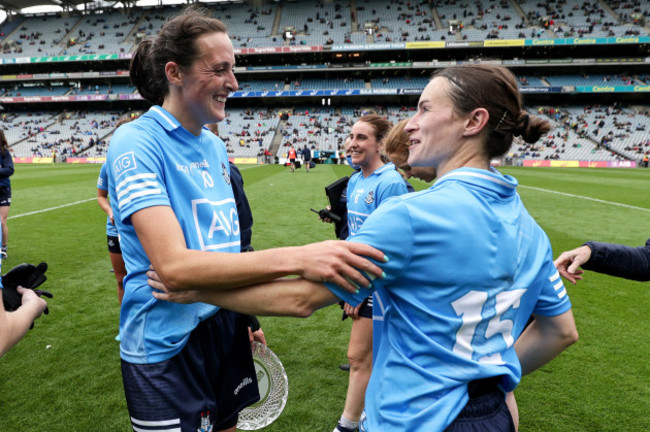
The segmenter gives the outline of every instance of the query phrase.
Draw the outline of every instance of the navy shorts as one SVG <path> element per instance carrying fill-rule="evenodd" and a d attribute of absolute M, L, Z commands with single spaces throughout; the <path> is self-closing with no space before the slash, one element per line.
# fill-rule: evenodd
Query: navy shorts
<path fill-rule="evenodd" d="M 121 248 L 120 246 L 119 237 L 115 236 L 111 236 L 107 235 L 107 239 L 108 251 L 111 253 L 118 254 L 122 254 Z"/>
<path fill-rule="evenodd" d="M 11 204 L 11 187 L 7 186 L 1 186 L 0 189 L 0 206 L 10 206 Z"/>
<path fill-rule="evenodd" d="M 243 315 L 221 308 L 214 316 L 201 323 L 191 334 L 187 344 L 180 353 L 168 360 L 153 364 L 134 364 L 122 361 L 122 371 L 126 400 L 133 429 L 138 431 L 177 432 L 195 432 L 199 430 L 222 430 L 236 425 L 239 411 L 260 399 L 254 365 L 252 358 L 247 322 Z"/>
<path fill-rule="evenodd" d="M 371 319 L 373 318 L 373 299 L 372 295 L 368 297 L 362 302 L 362 303 L 359 309 L 359 317 L 361 317 Z"/>
<path fill-rule="evenodd" d="M 499 388 L 496 388 L 484 394 L 474 397 L 470 395 L 470 399 L 455 420 L 446 428 L 444 432 L 484 432 L 488 431 L 503 432 L 515 432 L 515 425 L 505 400 L 505 394 Z"/>

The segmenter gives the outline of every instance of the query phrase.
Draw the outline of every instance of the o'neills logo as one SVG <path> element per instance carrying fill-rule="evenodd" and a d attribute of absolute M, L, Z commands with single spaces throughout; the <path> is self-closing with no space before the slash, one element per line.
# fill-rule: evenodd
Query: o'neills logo
<path fill-rule="evenodd" d="M 245 377 L 242 381 L 237 387 L 234 392 L 234 395 L 236 395 L 240 392 L 242 388 L 248 385 L 253 383 L 253 380 L 249 377 Z"/>

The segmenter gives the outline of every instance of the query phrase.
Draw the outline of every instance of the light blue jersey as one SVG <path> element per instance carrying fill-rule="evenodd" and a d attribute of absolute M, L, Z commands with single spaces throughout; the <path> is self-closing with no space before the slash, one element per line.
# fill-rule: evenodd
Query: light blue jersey
<path fill-rule="evenodd" d="M 386 307 L 381 347 L 376 357 L 366 396 L 366 410 L 362 426 L 370 432 L 432 432 L 444 430 L 457 416 L 468 401 L 467 383 L 473 380 L 503 375 L 501 386 L 504 391 L 513 391 L 521 377 L 521 368 L 513 346 L 532 312 L 549 317 L 569 311 L 571 305 L 560 277 L 553 264 L 552 250 L 547 236 L 525 209 L 516 191 L 517 180 L 494 171 L 462 168 L 446 174 L 429 189 L 389 200 L 369 216 L 359 233 L 348 240 L 371 245 L 385 252 L 391 261 L 381 265 L 388 277 L 373 281 L 372 289 L 382 294 Z M 350 294 L 331 284 L 326 284 L 335 294 L 349 303 L 358 305 L 369 293 L 364 288 L 357 294 Z"/>
<path fill-rule="evenodd" d="M 97 188 L 104 191 L 108 191 L 108 176 L 105 162 L 101 167 L 99 176 L 97 182 Z M 118 237 L 118 232 L 116 226 L 112 223 L 110 219 L 107 214 L 106 228 L 106 232 L 107 236 Z"/>
<path fill-rule="evenodd" d="M 389 198 L 407 193 L 406 183 L 396 170 L 394 164 L 389 163 L 374 171 L 370 176 L 364 177 L 361 171 L 357 172 L 350 177 L 347 188 L 347 205 L 348 225 L 351 238 L 357 233 L 369 215 L 381 204 Z M 373 332 L 373 362 L 381 341 L 382 326 L 376 323 L 383 321 L 385 310 L 384 301 L 379 293 L 373 293 L 372 298 Z"/>
<path fill-rule="evenodd" d="M 202 321 L 216 313 L 219 307 L 201 303 L 183 305 L 158 300 L 153 297 L 145 275 L 150 263 L 130 221 L 131 214 L 150 206 L 171 206 L 182 229 L 187 247 L 195 250 L 237 253 L 240 249 L 240 231 L 237 211 L 230 183 L 230 171 L 224 142 L 206 129 L 197 137 L 188 132 L 171 114 L 159 106 L 154 106 L 140 118 L 117 129 L 111 141 L 108 154 L 110 200 L 121 241 L 121 246 L 127 271 L 124 281 L 125 293 L 121 309 L 120 325 L 121 343 L 120 348 L 121 358 L 131 363 L 156 363 L 170 358 L 181 351 L 193 329 Z"/>
<path fill-rule="evenodd" d="M 359 230 L 361 226 L 370 214 L 383 202 L 388 198 L 394 196 L 401 195 L 408 192 L 401 176 L 396 170 L 391 162 L 379 168 L 366 178 L 360 170 L 351 176 L 347 186 L 347 200 L 348 224 L 350 236 L 354 236 Z"/>

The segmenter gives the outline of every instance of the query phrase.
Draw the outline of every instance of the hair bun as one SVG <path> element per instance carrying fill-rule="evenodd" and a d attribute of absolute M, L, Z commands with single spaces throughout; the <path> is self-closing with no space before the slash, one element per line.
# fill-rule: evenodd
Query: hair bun
<path fill-rule="evenodd" d="M 521 136 L 525 135 L 528 125 L 530 117 L 529 116 L 526 112 L 522 111 L 516 121 L 513 133 L 514 136 Z"/>

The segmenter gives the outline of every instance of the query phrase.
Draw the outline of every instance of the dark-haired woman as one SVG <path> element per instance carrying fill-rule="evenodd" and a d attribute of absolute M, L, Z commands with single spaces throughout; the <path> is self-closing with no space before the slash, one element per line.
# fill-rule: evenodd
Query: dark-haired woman
<path fill-rule="evenodd" d="M 507 152 L 515 134 L 532 143 L 549 130 L 549 123 L 522 112 L 521 99 L 514 76 L 501 66 L 469 65 L 442 69 L 432 78 L 420 97 L 417 111 L 404 128 L 410 136 L 408 165 L 434 167 L 439 180 L 427 190 L 392 198 L 374 211 L 349 241 L 381 248 L 391 260 L 381 264 L 387 277 L 373 281 L 371 289 L 379 292 L 386 301 L 381 342 L 367 391 L 365 412 L 359 430 L 424 432 L 492 430 L 513 431 L 515 426 L 505 400 L 523 375 L 541 367 L 578 339 L 568 296 L 553 262 L 551 246 L 546 234 L 526 211 L 516 191 L 517 181 L 490 168 L 490 160 Z M 273 282 L 235 290 L 237 295 L 203 291 L 155 293 L 156 298 L 181 302 L 202 301 L 248 313 L 308 316 L 314 309 L 342 299 L 354 305 L 363 301 L 369 290 L 351 293 L 330 283 L 321 284 L 299 279 Z M 536 320 L 523 330 L 532 313 Z M 153 279 L 150 284 L 165 289 Z"/>
<path fill-rule="evenodd" d="M 7 259 L 8 229 L 7 220 L 11 203 L 11 187 L 10 176 L 14 174 L 14 165 L 12 156 L 9 150 L 8 143 L 3 130 L 0 130 L 0 219 L 2 239 L 0 253 L 0 259 Z"/>
<path fill-rule="evenodd" d="M 368 216 L 390 197 L 401 195 L 408 192 L 404 181 L 392 163 L 385 163 L 381 154 L 382 142 L 391 128 L 391 123 L 386 119 L 376 114 L 370 114 L 362 117 L 353 125 L 349 136 L 350 140 L 346 147 L 346 152 L 350 155 L 352 164 L 360 169 L 350 177 L 346 191 L 347 223 L 350 236 L 354 236 L 359 230 Z M 349 363 L 350 373 L 344 409 L 333 432 L 350 432 L 356 430 L 364 405 L 365 392 L 372 369 L 373 354 L 380 341 L 381 325 L 373 326 L 373 322 L 382 321 L 384 313 L 384 303 L 378 295 L 372 295 L 367 297 L 362 304 L 355 306 L 345 303 L 344 312 L 353 319 L 347 354 Z"/>
<path fill-rule="evenodd" d="M 121 247 L 127 270 L 120 320 L 122 374 L 131 421 L 134 430 L 194 431 L 199 430 L 234 431 L 239 411 L 259 398 L 248 336 L 248 320 L 239 314 L 208 304 L 176 305 L 154 299 L 146 282 L 146 272 L 152 265 L 170 289 L 203 289 L 228 291 L 233 288 L 293 274 L 313 280 L 332 280 L 352 288 L 347 278 L 363 285 L 369 284 L 357 268 L 381 275 L 380 269 L 358 253 L 377 259 L 384 258 L 382 253 L 370 247 L 352 247 L 346 242 L 329 242 L 308 246 L 240 254 L 240 226 L 230 181 L 230 170 L 224 142 L 203 126 L 224 119 L 227 96 L 239 87 L 233 73 L 235 61 L 233 49 L 224 24 L 202 9 L 192 8 L 164 24 L 157 37 L 142 42 L 134 54 L 130 68 L 131 80 L 143 97 L 153 105 L 149 111 L 133 122 L 120 126 L 112 138 L 107 160 L 110 200 L 121 241 Z"/>

